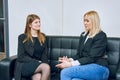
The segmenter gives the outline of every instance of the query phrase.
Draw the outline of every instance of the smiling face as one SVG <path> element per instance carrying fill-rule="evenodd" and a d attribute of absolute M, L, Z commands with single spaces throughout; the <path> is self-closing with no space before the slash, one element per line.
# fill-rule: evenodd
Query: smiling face
<path fill-rule="evenodd" d="M 40 21 L 39 19 L 36 19 L 30 24 L 31 30 L 35 30 L 36 31 L 40 30 L 40 24 L 41 26 Z"/>
<path fill-rule="evenodd" d="M 86 14 L 84 17 L 84 24 L 86 31 L 90 31 L 92 28 L 92 23 L 90 19 Z"/>

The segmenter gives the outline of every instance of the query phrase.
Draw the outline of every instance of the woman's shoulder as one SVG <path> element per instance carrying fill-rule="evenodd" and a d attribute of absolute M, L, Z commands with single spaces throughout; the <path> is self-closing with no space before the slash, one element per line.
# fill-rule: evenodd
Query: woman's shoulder
<path fill-rule="evenodd" d="M 47 39 L 47 37 L 45 33 L 40 33 L 45 37 L 43 38 Z"/>
<path fill-rule="evenodd" d="M 19 35 L 18 36 L 19 39 L 23 39 L 27 36 L 23 33 Z"/>
<path fill-rule="evenodd" d="M 100 31 L 98 34 L 98 35 L 105 36 L 106 36 L 106 33 L 104 31 Z"/>
<path fill-rule="evenodd" d="M 107 38 L 107 36 L 105 32 L 103 31 L 101 31 L 97 34 L 96 34 L 95 38 Z"/>

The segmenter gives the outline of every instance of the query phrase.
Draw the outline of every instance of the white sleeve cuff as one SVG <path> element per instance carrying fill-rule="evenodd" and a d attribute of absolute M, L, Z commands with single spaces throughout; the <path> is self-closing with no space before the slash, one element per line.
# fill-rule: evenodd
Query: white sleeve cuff
<path fill-rule="evenodd" d="M 80 65 L 79 61 L 77 60 L 71 62 L 72 66 L 76 66 Z"/>
<path fill-rule="evenodd" d="M 71 62 L 75 60 L 73 58 L 69 58 L 70 63 Z"/>

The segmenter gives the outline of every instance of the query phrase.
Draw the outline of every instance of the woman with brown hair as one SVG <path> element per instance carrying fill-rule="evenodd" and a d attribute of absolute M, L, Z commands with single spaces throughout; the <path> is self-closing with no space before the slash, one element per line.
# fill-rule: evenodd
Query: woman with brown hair
<path fill-rule="evenodd" d="M 32 80 L 49 80 L 50 72 L 50 66 L 48 65 L 47 50 L 47 42 L 45 34 L 43 34 L 40 30 L 41 24 L 39 16 L 38 16 L 35 14 L 31 14 L 27 16 L 26 24 L 25 28 L 25 32 L 24 33 L 19 35 L 18 40 L 18 53 L 17 55 L 18 57 L 16 61 L 15 70 L 15 80 L 24 80 L 22 79 L 27 80 L 25 79 Z"/>

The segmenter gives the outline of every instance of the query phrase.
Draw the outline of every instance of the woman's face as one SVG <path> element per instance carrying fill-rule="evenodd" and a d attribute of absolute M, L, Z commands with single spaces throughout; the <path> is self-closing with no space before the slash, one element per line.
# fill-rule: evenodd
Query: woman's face
<path fill-rule="evenodd" d="M 92 29 L 92 23 L 90 19 L 90 17 L 89 19 L 87 15 L 85 15 L 84 18 L 84 25 L 86 30 L 89 31 Z"/>
<path fill-rule="evenodd" d="M 30 25 L 31 29 L 36 31 L 39 30 L 40 30 L 40 24 L 41 26 L 40 21 L 39 19 L 35 19 Z"/>

